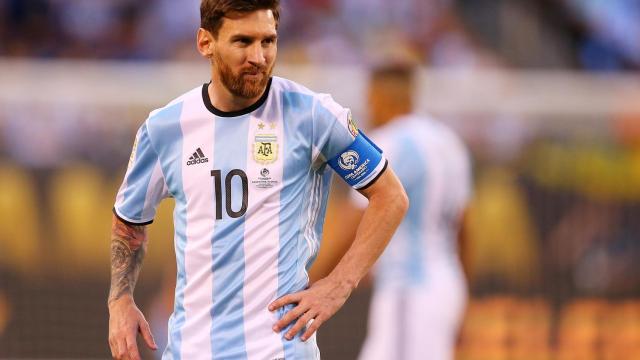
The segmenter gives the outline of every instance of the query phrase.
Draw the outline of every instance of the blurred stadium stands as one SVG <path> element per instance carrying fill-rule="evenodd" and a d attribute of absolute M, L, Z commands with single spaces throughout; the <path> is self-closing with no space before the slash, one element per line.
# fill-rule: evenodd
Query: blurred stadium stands
<path fill-rule="evenodd" d="M 640 359 L 640 114 L 640 36 L 640 6 L 632 0 L 591 1 L 515 0 L 284 0 L 277 73 L 324 92 L 352 109 L 357 120 L 366 129 L 368 114 L 364 99 L 369 66 L 409 58 L 424 66 L 418 74 L 417 112 L 432 114 L 453 126 L 465 139 L 474 157 L 475 191 L 469 222 L 470 302 L 458 346 L 458 359 Z M 208 79 L 208 67 L 193 50 L 193 35 L 198 23 L 197 0 L 107 1 L 60 0 L 0 0 L 0 336 L 0 358 L 104 358 L 108 356 L 106 299 L 108 290 L 110 209 L 128 157 L 135 130 L 151 110 Z M 150 321 L 160 343 L 171 299 L 174 265 L 170 202 L 164 202 L 150 231 L 151 242 L 135 297 Z M 340 312 L 320 331 L 319 340 L 324 359 L 355 359 L 365 333 L 369 288 L 359 289 Z M 342 190 L 338 187 L 327 217 L 336 219 Z M 327 242 L 321 251 L 326 255 L 334 244 Z M 327 234 L 337 230 L 327 223 Z"/>

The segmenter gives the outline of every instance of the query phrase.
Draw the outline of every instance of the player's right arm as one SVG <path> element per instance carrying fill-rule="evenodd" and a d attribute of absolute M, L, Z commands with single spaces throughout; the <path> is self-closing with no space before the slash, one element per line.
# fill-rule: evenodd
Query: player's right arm
<path fill-rule="evenodd" d="M 114 358 L 131 360 L 140 359 L 136 339 L 139 331 L 146 343 L 154 351 L 157 347 L 152 336 L 147 322 L 133 300 L 133 292 L 142 264 L 147 245 L 146 226 L 153 221 L 158 203 L 168 195 L 166 184 L 160 166 L 159 158 L 153 146 L 147 120 L 138 130 L 127 170 L 121 187 L 118 192 L 113 210 L 114 214 L 111 233 L 111 284 L 108 301 L 109 313 L 109 344 Z"/>
<path fill-rule="evenodd" d="M 147 245 L 146 226 L 140 225 L 127 224 L 114 215 L 112 220 L 111 241 L 111 285 L 108 299 L 109 317 L 109 343 L 113 359 L 128 359 L 135 360 L 140 358 L 136 340 L 139 331 L 150 349 L 156 350 L 157 348 L 148 323 L 136 305 L 133 298 L 133 291 L 141 268 Z"/>

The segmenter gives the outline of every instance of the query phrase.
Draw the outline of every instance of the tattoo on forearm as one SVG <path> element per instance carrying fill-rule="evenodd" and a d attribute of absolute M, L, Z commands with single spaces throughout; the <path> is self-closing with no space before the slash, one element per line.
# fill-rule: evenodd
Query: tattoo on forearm
<path fill-rule="evenodd" d="M 118 299 L 123 295 L 132 293 L 136 283 L 139 274 L 146 249 L 146 235 L 144 226 L 134 226 L 125 224 L 114 218 L 112 226 L 111 243 L 111 285 L 108 302 L 111 302 Z"/>

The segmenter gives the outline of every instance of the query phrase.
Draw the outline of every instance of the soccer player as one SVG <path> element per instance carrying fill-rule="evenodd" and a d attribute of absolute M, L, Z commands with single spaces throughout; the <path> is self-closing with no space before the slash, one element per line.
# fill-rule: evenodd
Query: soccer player
<path fill-rule="evenodd" d="M 111 241 L 111 287 L 109 297 L 109 342 L 113 357 L 120 359 L 140 359 L 136 339 L 138 331 L 149 348 L 156 349 L 148 324 L 134 302 L 133 292 L 147 245 L 145 226 L 152 222 L 157 204 L 165 197 L 175 198 L 174 222 L 177 275 L 174 311 L 169 320 L 168 342 L 163 359 L 251 359 L 262 360 L 319 359 L 314 332 L 340 308 L 382 252 L 409 206 L 402 186 L 379 149 L 355 125 L 348 110 L 325 95 L 315 93 L 291 81 L 271 75 L 276 55 L 279 0 L 202 0 L 201 5 L 201 26 L 197 34 L 197 50 L 211 62 L 211 81 L 188 92 L 150 114 L 137 133 L 129 165 L 115 202 Z M 332 170 L 370 200 L 350 249 L 328 276 L 310 284 L 306 273 L 318 251 Z"/>
<path fill-rule="evenodd" d="M 413 72 L 409 66 L 389 66 L 380 68 L 373 72 L 370 85 L 369 100 L 373 126 L 378 127 L 371 135 L 385 150 L 385 156 L 392 162 L 407 193 L 411 204 L 405 218 L 373 270 L 374 288 L 370 307 L 368 333 L 359 360 L 438 360 L 453 359 L 456 338 L 466 302 L 466 285 L 457 245 L 460 223 L 471 192 L 471 171 L 467 152 L 461 140 L 446 126 L 429 118 L 411 114 L 412 104 Z M 360 195 L 354 194 L 354 200 L 365 200 Z"/>

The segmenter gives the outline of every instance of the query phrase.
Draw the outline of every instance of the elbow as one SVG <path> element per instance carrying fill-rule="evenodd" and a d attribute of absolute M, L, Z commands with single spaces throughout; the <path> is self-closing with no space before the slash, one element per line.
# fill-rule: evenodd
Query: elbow
<path fill-rule="evenodd" d="M 379 208 L 389 216 L 400 221 L 408 211 L 410 204 L 408 196 L 402 184 L 395 174 L 389 170 L 388 174 L 384 174 L 379 182 L 376 183 L 370 190 L 368 189 L 364 194 L 369 200 L 369 205 L 374 206 Z"/>
<path fill-rule="evenodd" d="M 406 192 L 404 188 L 399 181 L 395 186 L 391 188 L 389 192 L 387 193 L 387 197 L 385 202 L 389 212 L 400 219 L 404 218 L 404 217 L 408 210 L 410 205 L 410 201 Z"/>
<path fill-rule="evenodd" d="M 409 199 L 403 187 L 398 183 L 398 187 L 392 187 L 380 193 L 372 194 L 369 198 L 369 206 L 379 208 L 387 213 L 387 215 L 395 218 L 402 219 L 405 215 L 409 208 Z"/>
<path fill-rule="evenodd" d="M 408 210 L 410 205 L 410 202 L 406 192 L 402 186 L 396 197 L 397 207 L 397 211 L 404 217 Z"/>

